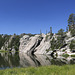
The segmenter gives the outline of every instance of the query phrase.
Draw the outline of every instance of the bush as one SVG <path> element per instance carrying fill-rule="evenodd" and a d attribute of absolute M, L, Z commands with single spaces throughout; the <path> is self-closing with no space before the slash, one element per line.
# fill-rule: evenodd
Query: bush
<path fill-rule="evenodd" d="M 72 52 L 72 49 L 75 49 L 75 40 L 72 40 L 70 46 L 69 46 Z"/>
<path fill-rule="evenodd" d="M 61 50 L 64 52 L 65 50 L 66 49 Z"/>
<path fill-rule="evenodd" d="M 70 32 L 71 30 L 71 35 L 74 36 L 75 36 L 75 29 L 71 29 Z"/>
<path fill-rule="evenodd" d="M 71 55 L 71 57 L 75 57 L 75 55 Z"/>
<path fill-rule="evenodd" d="M 1 48 L 4 44 L 7 40 L 8 41 L 11 35 L 10 35 L 4 34 L 6 35 L 0 35 L 0 50 Z"/>
<path fill-rule="evenodd" d="M 11 48 L 13 48 L 14 47 L 16 51 L 18 51 L 20 43 L 20 41 L 19 43 L 20 38 L 17 34 L 15 37 L 15 39 L 14 37 L 8 47 Z"/>
<path fill-rule="evenodd" d="M 68 57 L 70 56 L 67 54 L 63 54 L 62 56 L 67 58 Z"/>
<path fill-rule="evenodd" d="M 47 54 L 50 50 L 48 49 L 46 49 Z"/>

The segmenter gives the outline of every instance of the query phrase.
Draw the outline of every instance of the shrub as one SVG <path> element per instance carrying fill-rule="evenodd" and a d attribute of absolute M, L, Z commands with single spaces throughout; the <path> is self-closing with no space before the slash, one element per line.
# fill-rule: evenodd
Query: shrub
<path fill-rule="evenodd" d="M 65 50 L 66 49 L 61 50 L 64 52 Z"/>
<path fill-rule="evenodd" d="M 75 55 L 71 55 L 71 57 L 75 57 Z"/>
<path fill-rule="evenodd" d="M 67 54 L 63 54 L 62 56 L 67 58 L 69 55 Z"/>
<path fill-rule="evenodd" d="M 70 46 L 69 46 L 72 52 L 72 49 L 75 49 L 75 40 L 72 40 Z"/>
<path fill-rule="evenodd" d="M 49 49 L 46 49 L 47 54 L 49 51 Z"/>

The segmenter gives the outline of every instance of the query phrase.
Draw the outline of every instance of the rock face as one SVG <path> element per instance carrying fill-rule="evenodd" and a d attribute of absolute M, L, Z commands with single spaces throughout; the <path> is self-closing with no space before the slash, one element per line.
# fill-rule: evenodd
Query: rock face
<path fill-rule="evenodd" d="M 21 37 L 20 44 L 20 48 L 19 46 L 20 51 L 25 52 L 23 53 L 27 53 L 30 54 L 28 53 L 32 54 L 33 53 L 35 48 L 40 44 L 40 41 L 41 39 L 39 35 L 36 35 L 33 37 L 28 38 L 30 37 L 26 35 L 25 36 L 24 35 L 22 39 Z"/>
<path fill-rule="evenodd" d="M 61 48 L 61 49 L 57 51 L 58 55 L 66 54 L 70 55 L 74 55 L 75 53 L 72 53 L 71 48 L 70 50 L 70 45 L 72 40 L 75 40 L 75 36 L 73 37 L 72 37 L 70 32 L 66 33 L 67 36 L 64 41 L 65 41 L 65 46 Z"/>
<path fill-rule="evenodd" d="M 22 52 L 29 54 L 34 54 L 32 53 L 37 54 L 46 54 L 47 53 L 46 50 L 47 49 L 51 48 L 50 47 L 50 42 L 48 41 L 46 41 L 46 35 L 44 34 L 40 34 L 42 35 L 36 35 L 32 37 L 30 37 L 27 35 L 23 36 L 20 40 L 20 45 L 19 50 Z"/>
<path fill-rule="evenodd" d="M 44 35 L 46 34 L 42 34 L 40 35 L 31 36 L 31 37 L 27 35 L 24 35 L 20 40 L 20 42 L 19 51 L 30 55 L 31 54 L 36 54 L 34 55 L 41 54 L 51 54 L 52 53 L 52 49 L 51 51 L 47 51 L 51 49 L 51 45 L 50 41 L 52 41 L 53 37 L 57 42 L 57 39 L 59 35 L 55 34 L 51 37 L 50 34 Z M 65 34 L 66 36 L 64 40 L 65 43 L 58 49 L 54 49 L 57 51 L 58 55 L 61 55 L 65 53 L 71 54 L 70 48 L 69 47 L 72 40 L 75 40 L 75 37 L 72 37 L 70 33 L 71 32 L 69 32 Z"/>
<path fill-rule="evenodd" d="M 46 34 L 38 34 L 34 35 L 30 34 L 26 35 L 28 34 L 17 35 L 13 34 L 15 35 L 2 35 L 1 34 L 0 39 L 5 40 L 1 42 L 3 43 L 0 42 L 0 47 L 1 45 L 0 49 L 4 50 L 13 51 L 15 54 L 15 51 L 19 51 L 18 50 L 23 53 L 30 54 L 28 55 L 32 54 L 36 54 L 34 55 L 41 54 L 51 54 L 54 52 L 52 51 L 57 51 L 58 55 L 61 55 L 65 53 L 68 53 L 69 55 L 73 53 L 70 52 L 75 52 L 75 44 L 73 44 L 74 47 L 70 50 L 71 47 L 70 47 L 72 43 L 72 39 L 74 41 L 75 40 L 75 36 L 71 36 L 71 32 L 70 31 L 66 33 L 64 33 L 64 34 L 61 38 L 61 35 L 57 34 L 51 34 L 49 33 L 45 35 Z M 52 50 L 53 47 L 54 50 Z M 60 45 L 61 44 L 63 45 Z"/>
<path fill-rule="evenodd" d="M 50 40 L 46 41 L 46 35 L 44 34 L 42 34 L 43 38 L 39 46 L 35 48 L 36 52 L 33 54 L 48 54 L 46 50 L 50 48 Z"/>
<path fill-rule="evenodd" d="M 20 40 L 20 44 L 19 51 L 23 51 L 25 47 L 25 46 L 29 41 L 29 37 L 30 36 L 27 35 L 23 36 Z"/>

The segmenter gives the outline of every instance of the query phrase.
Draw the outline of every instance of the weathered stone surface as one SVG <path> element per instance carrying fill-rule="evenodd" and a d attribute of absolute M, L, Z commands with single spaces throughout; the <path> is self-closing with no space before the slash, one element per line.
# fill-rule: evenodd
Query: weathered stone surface
<path fill-rule="evenodd" d="M 50 40 L 46 41 L 46 35 L 44 34 L 40 34 L 42 35 L 36 35 L 33 37 L 28 37 L 27 35 L 23 36 L 20 40 L 20 45 L 19 49 L 20 51 L 25 53 L 32 54 L 34 51 L 34 54 L 46 54 L 47 53 L 46 50 L 50 48 L 50 41 L 48 41 Z"/>
<path fill-rule="evenodd" d="M 47 54 L 47 51 L 46 50 L 50 48 L 50 40 L 46 41 L 45 42 L 46 36 L 45 34 L 42 34 L 43 39 L 38 47 L 37 46 L 35 50 L 37 51 L 33 54 Z"/>
<path fill-rule="evenodd" d="M 24 35 L 20 40 L 20 42 L 19 51 L 23 51 L 26 45 L 29 41 L 29 36 L 28 35 Z"/>
<path fill-rule="evenodd" d="M 25 37 L 24 35 L 22 39 L 21 37 L 19 50 L 22 52 L 26 53 L 30 53 L 37 47 L 38 43 L 39 42 L 41 38 L 40 39 L 40 35 L 36 35 L 32 37 L 29 38 L 26 34 Z"/>
<path fill-rule="evenodd" d="M 25 53 L 30 54 L 34 53 L 35 55 L 40 54 L 51 54 L 52 52 L 52 50 L 48 52 L 47 50 L 49 50 L 51 45 L 50 42 L 54 37 L 55 40 L 57 40 L 57 37 L 60 35 L 54 34 L 52 37 L 52 38 L 50 38 L 50 34 L 44 35 L 46 34 L 42 34 L 40 35 L 36 35 L 32 37 L 30 37 L 27 35 L 23 36 L 20 40 L 20 45 L 19 49 L 20 51 Z M 72 40 L 75 40 L 75 37 L 72 37 L 70 33 L 71 32 L 69 32 L 65 34 L 66 36 L 64 40 L 64 42 L 65 42 L 63 46 L 58 49 L 60 50 L 57 50 L 58 54 L 58 55 L 62 55 L 64 53 L 69 53 L 67 54 L 71 53 L 70 50 L 69 46 Z M 66 51 L 63 51 L 64 50 Z"/>

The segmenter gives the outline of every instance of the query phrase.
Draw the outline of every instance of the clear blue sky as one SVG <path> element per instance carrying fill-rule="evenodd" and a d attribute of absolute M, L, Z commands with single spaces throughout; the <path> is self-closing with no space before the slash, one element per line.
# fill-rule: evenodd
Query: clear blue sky
<path fill-rule="evenodd" d="M 55 33 L 61 28 L 63 28 L 65 30 L 67 25 L 68 25 L 67 21 L 69 16 L 71 13 L 75 13 L 75 0 L 0 0 L 0 34 L 12 34 L 16 33 L 17 34 L 26 33 L 30 33 L 35 34 L 40 33 L 40 28 L 42 32 L 45 33 L 46 33 L 46 30 L 49 31 L 50 27 L 51 26 L 53 30 L 53 33 Z"/>

